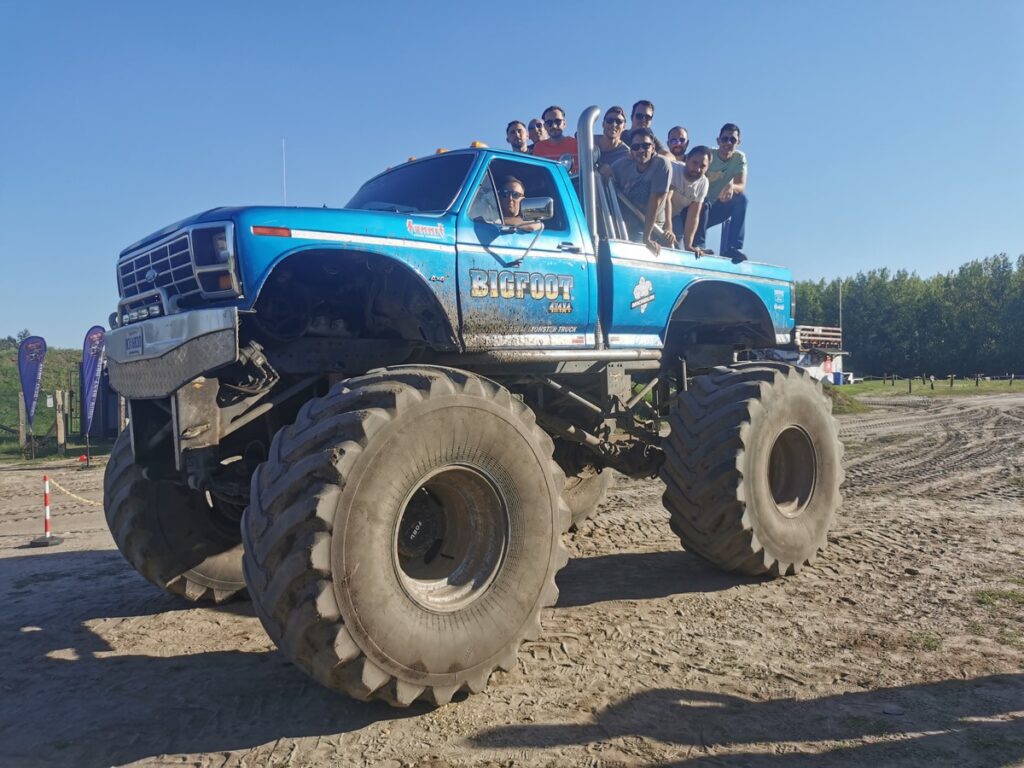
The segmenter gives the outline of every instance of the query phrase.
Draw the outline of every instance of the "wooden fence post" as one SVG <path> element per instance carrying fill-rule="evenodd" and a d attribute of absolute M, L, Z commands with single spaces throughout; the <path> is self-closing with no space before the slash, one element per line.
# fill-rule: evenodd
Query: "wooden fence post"
<path fill-rule="evenodd" d="M 912 393 L 912 385 L 913 379 L 912 377 L 908 377 L 907 382 L 908 380 L 908 394 Z"/>
<path fill-rule="evenodd" d="M 953 388 L 953 384 L 955 376 L 955 374 L 951 374 L 950 377 L 950 388 Z"/>
<path fill-rule="evenodd" d="M 66 455 L 65 412 L 65 391 L 57 389 L 54 394 L 55 416 L 55 425 L 57 449 L 58 455 L 62 457 Z"/>

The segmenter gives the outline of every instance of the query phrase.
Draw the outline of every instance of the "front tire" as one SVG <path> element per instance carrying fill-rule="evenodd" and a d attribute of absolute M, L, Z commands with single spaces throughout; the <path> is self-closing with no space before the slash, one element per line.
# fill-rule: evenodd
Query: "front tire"
<path fill-rule="evenodd" d="M 360 699 L 379 698 L 399 707 L 420 699 L 443 705 L 459 690 L 481 691 L 495 668 L 512 669 L 520 642 L 539 635 L 541 609 L 558 599 L 554 576 L 568 559 L 560 536 L 569 527 L 569 513 L 560 497 L 565 478 L 551 458 L 552 442 L 536 424 L 531 410 L 503 388 L 475 376 L 448 368 L 396 367 L 339 383 L 328 395 L 304 405 L 295 423 L 275 435 L 268 460 L 254 474 L 250 505 L 244 514 L 245 575 L 260 621 L 285 655 L 321 684 Z"/>
<path fill-rule="evenodd" d="M 194 602 L 223 602 L 241 593 L 245 587 L 242 571 L 241 535 L 238 522 L 207 503 L 205 495 L 180 485 L 147 480 L 134 460 L 129 432 L 125 431 L 118 436 L 105 470 L 104 481 L 104 507 L 107 523 L 118 549 L 133 567 L 148 580 L 160 588 Z"/>
<path fill-rule="evenodd" d="M 697 377 L 688 391 L 679 393 L 670 418 L 671 432 L 664 445 L 666 458 L 660 474 L 666 486 L 663 501 L 671 516 L 670 523 L 686 548 L 723 569 L 752 575 L 767 574 L 778 576 L 797 572 L 826 546 L 827 535 L 841 501 L 842 447 L 830 403 L 817 382 L 801 369 L 774 363 L 755 363 L 727 368 L 718 366 L 708 375 Z"/>

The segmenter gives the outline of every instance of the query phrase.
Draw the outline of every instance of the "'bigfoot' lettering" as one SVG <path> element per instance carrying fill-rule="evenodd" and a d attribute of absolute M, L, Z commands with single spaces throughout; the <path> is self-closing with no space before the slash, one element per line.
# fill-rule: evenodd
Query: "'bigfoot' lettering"
<path fill-rule="evenodd" d="M 560 301 L 571 301 L 574 277 L 568 275 L 470 269 L 470 294 L 474 298 L 524 299 L 527 295 L 534 300 Z"/>

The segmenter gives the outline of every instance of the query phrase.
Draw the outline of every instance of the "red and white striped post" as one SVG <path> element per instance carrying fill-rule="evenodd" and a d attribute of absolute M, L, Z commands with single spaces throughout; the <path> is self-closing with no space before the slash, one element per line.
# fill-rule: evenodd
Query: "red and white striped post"
<path fill-rule="evenodd" d="M 48 475 L 44 475 L 43 479 L 44 489 L 44 536 L 33 540 L 31 546 L 52 546 L 62 543 L 61 539 L 52 535 L 51 524 L 50 484 Z"/>
<path fill-rule="evenodd" d="M 45 537 L 50 538 L 52 534 L 51 527 L 50 487 L 48 475 L 44 475 L 44 533 Z"/>

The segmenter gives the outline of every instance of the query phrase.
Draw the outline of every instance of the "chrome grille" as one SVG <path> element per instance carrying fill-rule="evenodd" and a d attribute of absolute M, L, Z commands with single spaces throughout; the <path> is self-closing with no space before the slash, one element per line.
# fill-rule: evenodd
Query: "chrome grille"
<path fill-rule="evenodd" d="M 176 303 L 182 299 L 200 293 L 200 287 L 195 275 L 189 236 L 187 232 L 154 248 L 131 255 L 118 265 L 118 278 L 121 300 L 127 300 L 140 294 L 157 291 L 165 303 Z M 171 311 L 172 307 L 164 306 L 164 311 Z"/>

